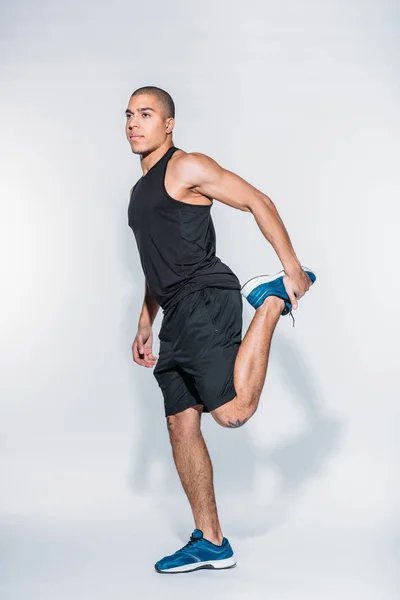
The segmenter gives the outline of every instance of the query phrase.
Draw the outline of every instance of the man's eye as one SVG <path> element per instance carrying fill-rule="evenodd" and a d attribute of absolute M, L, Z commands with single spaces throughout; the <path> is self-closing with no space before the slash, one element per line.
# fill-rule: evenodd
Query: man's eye
<path fill-rule="evenodd" d="M 142 113 L 143 115 L 150 116 L 149 113 Z"/>

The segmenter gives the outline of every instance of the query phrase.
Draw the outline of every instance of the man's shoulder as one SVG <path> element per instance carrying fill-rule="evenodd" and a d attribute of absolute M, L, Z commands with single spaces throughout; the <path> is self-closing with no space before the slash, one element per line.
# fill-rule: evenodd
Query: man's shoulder
<path fill-rule="evenodd" d="M 178 162 L 181 166 L 185 166 L 189 165 L 190 166 L 208 162 L 214 160 L 207 155 L 203 153 L 194 151 L 195 152 L 187 152 L 179 148 L 173 155 L 175 160 L 178 165 Z"/>
<path fill-rule="evenodd" d="M 216 164 L 212 158 L 200 152 L 188 152 L 180 150 L 175 153 L 174 161 L 171 164 L 175 176 L 182 180 L 191 181 L 197 181 L 204 173 L 208 169 L 214 164 Z"/>

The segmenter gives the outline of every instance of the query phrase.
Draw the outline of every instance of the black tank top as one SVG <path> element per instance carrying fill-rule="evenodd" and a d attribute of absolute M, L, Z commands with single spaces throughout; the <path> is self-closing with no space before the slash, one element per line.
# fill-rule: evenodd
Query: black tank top
<path fill-rule="evenodd" d="M 216 243 L 215 231 L 210 212 L 211 205 L 195 205 L 173 199 L 165 189 L 164 181 L 168 160 L 178 148 L 172 145 L 161 158 L 136 183 L 132 191 L 128 211 L 128 220 L 135 236 L 143 270 L 151 295 L 161 307 L 165 311 L 191 292 L 207 287 L 216 287 L 240 290 L 240 282 L 232 270 L 215 255 Z"/>

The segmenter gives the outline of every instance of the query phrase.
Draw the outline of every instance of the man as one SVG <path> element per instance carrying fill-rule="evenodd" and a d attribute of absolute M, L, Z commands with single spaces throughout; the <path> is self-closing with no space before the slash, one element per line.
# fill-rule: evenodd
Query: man
<path fill-rule="evenodd" d="M 179 573 L 204 568 L 228 568 L 236 565 L 236 559 L 228 539 L 223 536 L 217 515 L 212 466 L 200 427 L 202 412 L 209 412 L 222 427 L 235 428 L 243 426 L 256 411 L 266 375 L 271 339 L 279 318 L 297 308 L 299 299 L 308 291 L 316 276 L 309 270 L 302 267 L 295 253 L 286 230 L 271 199 L 235 174 L 221 167 L 212 159 L 200 153 L 187 153 L 173 145 L 172 136 L 175 120 L 175 108 L 171 96 L 162 89 L 152 86 L 137 89 L 131 96 L 127 110 L 126 134 L 133 153 L 140 155 L 143 175 L 132 188 L 128 212 L 129 224 L 135 235 L 145 279 L 145 295 L 135 339 L 132 346 L 133 361 L 142 366 L 152 368 L 164 398 L 164 407 L 175 464 L 192 509 L 196 527 L 186 546 L 155 563 L 155 569 L 162 573 Z M 254 277 L 242 286 L 233 271 L 215 255 L 215 232 L 210 213 L 213 199 L 253 214 L 260 229 L 277 253 L 284 270 L 276 275 Z M 158 361 L 152 351 L 152 326 L 160 305 L 164 311 L 159 335 L 160 351 Z M 242 295 L 257 309 L 246 334 L 242 340 Z"/>

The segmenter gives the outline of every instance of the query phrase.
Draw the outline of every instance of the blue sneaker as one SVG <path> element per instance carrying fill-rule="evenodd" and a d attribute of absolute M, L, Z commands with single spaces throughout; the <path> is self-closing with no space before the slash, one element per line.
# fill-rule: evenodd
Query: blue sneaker
<path fill-rule="evenodd" d="M 192 534 L 188 543 L 182 548 L 171 555 L 163 558 L 155 564 L 155 570 L 160 573 L 180 573 L 193 571 L 201 569 L 226 569 L 236 566 L 236 559 L 228 539 L 224 537 L 221 546 L 216 545 L 204 538 L 201 530 L 195 529 Z"/>
<path fill-rule="evenodd" d="M 282 316 L 292 312 L 292 306 L 290 300 L 283 283 L 283 279 L 285 275 L 285 271 L 283 270 L 275 275 L 261 275 L 250 279 L 242 286 L 241 291 L 242 294 L 256 310 L 264 301 L 267 296 L 277 296 L 285 301 L 285 306 L 281 314 Z M 306 273 L 313 284 L 317 278 L 311 270 L 306 267 L 302 267 Z"/>

